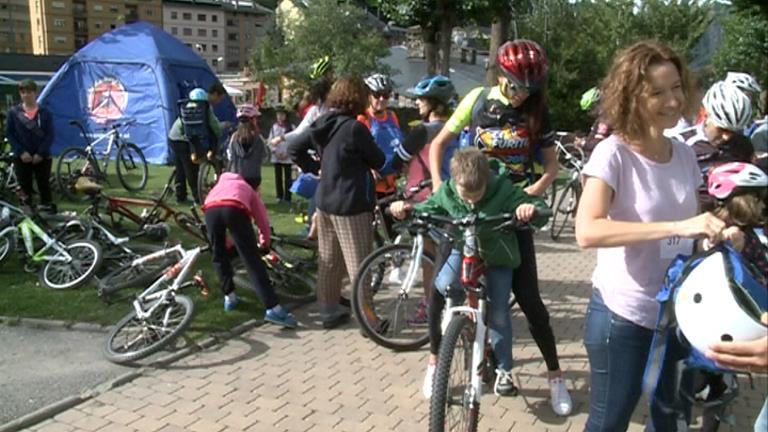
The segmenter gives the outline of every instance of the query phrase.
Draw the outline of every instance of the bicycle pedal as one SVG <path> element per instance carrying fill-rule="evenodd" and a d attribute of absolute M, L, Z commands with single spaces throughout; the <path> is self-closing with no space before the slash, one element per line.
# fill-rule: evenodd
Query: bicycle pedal
<path fill-rule="evenodd" d="M 197 272 L 193 277 L 194 282 L 198 285 L 200 290 L 200 294 L 204 299 L 208 299 L 210 296 L 210 289 L 207 283 L 204 279 L 201 272 Z"/>

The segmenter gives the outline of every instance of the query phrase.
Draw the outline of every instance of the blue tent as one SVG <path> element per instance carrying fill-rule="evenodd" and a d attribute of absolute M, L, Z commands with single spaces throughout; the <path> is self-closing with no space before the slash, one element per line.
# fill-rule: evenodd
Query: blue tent
<path fill-rule="evenodd" d="M 217 79 L 207 64 L 194 50 L 161 29 L 145 22 L 138 22 L 120 27 L 95 39 L 72 56 L 57 72 L 40 94 L 39 103 L 51 111 L 54 118 L 55 135 L 52 151 L 57 154 L 70 145 L 86 145 L 79 130 L 68 123 L 73 119 L 86 120 L 92 138 L 99 137 L 111 122 L 136 118 L 135 123 L 121 130 L 129 141 L 136 143 L 143 151 L 149 162 L 164 163 L 168 161 L 167 134 L 178 113 L 177 102 L 197 86 L 206 89 Z M 235 109 L 230 99 L 226 98 L 214 109 L 220 121 L 235 121 Z"/>

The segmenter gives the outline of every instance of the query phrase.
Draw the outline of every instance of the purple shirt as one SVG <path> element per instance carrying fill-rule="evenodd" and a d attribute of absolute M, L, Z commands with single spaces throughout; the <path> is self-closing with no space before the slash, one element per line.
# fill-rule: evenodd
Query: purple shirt
<path fill-rule="evenodd" d="M 595 177 L 605 181 L 615 192 L 608 210 L 608 219 L 631 222 L 653 222 L 682 220 L 695 216 L 698 209 L 697 190 L 702 181 L 694 151 L 683 143 L 672 139 L 673 151 L 671 160 L 666 163 L 654 162 L 630 150 L 618 135 L 612 135 L 596 147 L 584 169 L 584 175 Z M 663 282 L 666 270 L 675 254 L 692 252 L 693 241 L 674 238 L 635 243 L 627 246 L 598 248 L 597 264 L 592 277 L 593 286 L 599 290 L 606 304 L 611 311 L 632 322 L 650 329 L 655 327 L 659 305 L 655 298 Z"/>

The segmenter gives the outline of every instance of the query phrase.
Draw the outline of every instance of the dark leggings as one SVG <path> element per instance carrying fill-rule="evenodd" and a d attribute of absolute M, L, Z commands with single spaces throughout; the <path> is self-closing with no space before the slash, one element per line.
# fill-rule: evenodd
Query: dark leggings
<path fill-rule="evenodd" d="M 274 163 L 276 193 L 277 199 L 291 202 L 291 194 L 290 190 L 292 182 L 292 168 L 291 164 L 283 163 Z"/>
<path fill-rule="evenodd" d="M 192 144 L 187 141 L 174 141 L 170 141 L 172 149 L 175 155 L 175 165 L 176 169 L 175 184 L 175 191 L 177 200 L 183 200 L 187 198 L 187 185 L 188 183 L 194 202 L 200 202 L 197 187 L 197 182 L 199 170 L 199 165 L 191 161 L 191 152 Z M 198 151 L 198 157 L 204 157 Z"/>
<path fill-rule="evenodd" d="M 271 284 L 258 247 L 258 241 L 248 214 L 240 208 L 227 206 L 209 208 L 205 213 L 205 222 L 208 230 L 213 256 L 212 261 L 221 283 L 222 292 L 226 295 L 234 290 L 233 280 L 234 274 L 230 261 L 226 241 L 226 236 L 228 229 L 239 255 L 245 266 L 252 284 L 263 305 L 269 310 L 278 304 L 278 299 Z"/>
<path fill-rule="evenodd" d="M 545 360 L 549 371 L 559 370 L 560 368 L 554 335 L 549 320 L 549 314 L 543 303 L 539 292 L 538 281 L 532 231 L 519 231 L 517 234 L 522 264 L 514 272 L 512 290 L 519 305 L 528 322 L 530 331 Z M 445 306 L 445 297 L 433 289 L 429 304 L 429 311 L 430 353 L 434 355 L 438 354 L 441 337 L 440 321 L 442 312 Z"/>
<path fill-rule="evenodd" d="M 15 172 L 20 186 L 22 190 L 27 196 L 30 204 L 34 190 L 33 186 L 33 182 L 37 184 L 37 189 L 40 195 L 40 203 L 47 205 L 52 204 L 52 197 L 49 178 L 51 174 L 52 160 L 49 156 L 44 159 L 36 165 L 31 162 L 23 162 L 19 156 L 14 161 Z"/>

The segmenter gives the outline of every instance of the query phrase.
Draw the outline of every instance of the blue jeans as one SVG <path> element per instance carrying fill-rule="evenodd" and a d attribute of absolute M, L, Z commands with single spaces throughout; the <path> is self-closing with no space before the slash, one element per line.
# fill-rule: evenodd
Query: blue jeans
<path fill-rule="evenodd" d="M 509 267 L 497 266 L 487 266 L 486 277 L 488 304 L 488 324 L 490 331 L 491 345 L 498 363 L 498 368 L 508 372 L 512 369 L 512 324 L 509 306 L 509 301 L 513 276 L 513 269 Z M 459 301 L 463 301 L 463 293 L 459 284 L 462 255 L 459 250 L 453 250 L 435 280 L 435 287 L 444 297 L 446 293 Z"/>
<path fill-rule="evenodd" d="M 589 414 L 585 428 L 587 432 L 603 431 L 608 432 L 625 431 L 642 392 L 643 377 L 654 332 L 623 318 L 609 310 L 597 289 L 593 289 L 593 293 L 587 311 L 584 341 L 590 364 L 590 399 Z M 662 412 L 655 403 L 651 408 L 651 421 L 646 430 L 660 431 L 676 431 L 677 414 Z M 657 392 L 657 399 L 668 401 L 672 400 L 668 379 L 662 377 Z"/>
<path fill-rule="evenodd" d="M 763 406 L 756 420 L 754 427 L 754 432 L 765 432 L 768 428 L 768 398 L 766 398 Z"/>

